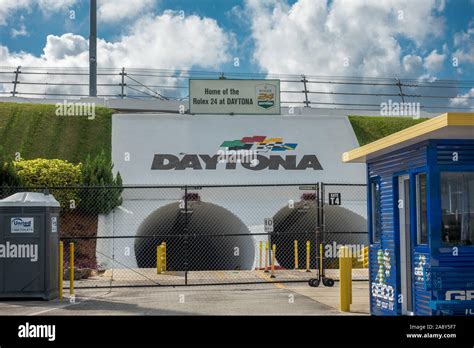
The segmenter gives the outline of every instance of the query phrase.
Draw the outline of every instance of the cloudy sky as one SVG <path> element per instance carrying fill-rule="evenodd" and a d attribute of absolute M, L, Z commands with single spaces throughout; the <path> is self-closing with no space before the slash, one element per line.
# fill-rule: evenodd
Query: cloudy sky
<path fill-rule="evenodd" d="M 269 0 L 98 0 L 98 67 L 122 67 L 208 70 L 234 72 L 251 72 L 337 76 L 355 76 L 474 80 L 474 0 Z M 88 67 L 88 20 L 89 2 L 85 0 L 0 0 L 0 66 L 62 67 Z M 473 89 L 460 91 L 465 95 L 474 96 Z"/>

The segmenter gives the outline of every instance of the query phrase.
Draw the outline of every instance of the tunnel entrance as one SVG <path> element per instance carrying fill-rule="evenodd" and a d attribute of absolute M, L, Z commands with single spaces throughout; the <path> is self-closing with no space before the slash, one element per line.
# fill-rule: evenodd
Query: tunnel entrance
<path fill-rule="evenodd" d="M 166 241 L 167 247 L 167 271 L 186 271 L 185 261 L 188 261 L 187 271 L 224 270 L 250 270 L 253 266 L 255 254 L 254 241 L 246 225 L 235 215 L 230 211 L 218 205 L 197 200 L 188 202 L 188 208 L 187 213 L 180 207 L 179 202 L 169 204 L 158 209 L 148 216 L 142 223 L 137 232 L 137 237 L 134 245 L 137 264 L 141 268 L 151 268 L 156 267 L 156 249 L 159 244 Z M 186 223 L 188 228 L 188 238 L 186 246 L 184 234 Z"/>
<path fill-rule="evenodd" d="M 293 208 L 286 206 L 279 210 L 273 217 L 274 227 L 274 233 L 270 238 L 271 244 L 276 244 L 277 251 L 276 256 L 277 261 L 280 266 L 286 269 L 293 269 L 295 264 L 294 257 L 294 241 L 298 240 L 298 268 L 303 269 L 306 267 L 306 242 L 310 240 L 310 268 L 317 268 L 317 248 L 320 248 L 316 244 L 317 210 L 315 201 L 309 201 L 303 200 L 295 204 Z M 367 230 L 367 222 L 365 218 L 344 207 L 324 205 L 325 223 L 325 244 L 336 242 L 336 244 L 345 244 L 349 242 L 348 235 L 352 232 L 357 232 Z M 367 235 L 360 235 L 350 237 L 362 240 L 353 242 L 367 243 Z"/>

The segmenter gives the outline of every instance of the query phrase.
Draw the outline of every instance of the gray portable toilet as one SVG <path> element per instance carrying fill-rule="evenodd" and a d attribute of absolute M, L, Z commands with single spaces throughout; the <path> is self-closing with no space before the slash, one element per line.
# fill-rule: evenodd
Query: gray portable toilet
<path fill-rule="evenodd" d="M 48 300 L 58 297 L 58 263 L 59 223 L 60 203 L 51 195 L 46 193 L 28 192 L 22 192 L 10 196 L 0 201 L 0 298 L 7 298 L 17 297 L 26 298 L 40 298 Z"/>

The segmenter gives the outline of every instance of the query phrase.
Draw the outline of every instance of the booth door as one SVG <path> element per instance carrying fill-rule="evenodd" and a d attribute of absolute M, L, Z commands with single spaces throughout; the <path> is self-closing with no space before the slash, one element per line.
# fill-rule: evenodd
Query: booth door
<path fill-rule="evenodd" d="M 400 253 L 399 257 L 400 263 L 400 268 L 402 303 L 402 315 L 413 315 L 412 273 L 412 254 L 413 242 L 411 237 L 410 228 L 411 223 L 410 218 L 410 179 L 409 175 L 403 175 L 398 178 L 398 195 L 399 219 Z"/>

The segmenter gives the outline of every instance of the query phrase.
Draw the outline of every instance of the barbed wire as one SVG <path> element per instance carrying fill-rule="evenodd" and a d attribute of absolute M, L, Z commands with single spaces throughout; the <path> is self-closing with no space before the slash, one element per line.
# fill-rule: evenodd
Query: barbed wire
<path fill-rule="evenodd" d="M 173 100 L 180 101 L 189 99 L 189 86 L 182 82 L 195 78 L 264 79 L 279 79 L 282 84 L 281 97 L 281 104 L 302 104 L 308 107 L 325 105 L 345 107 L 332 109 L 369 110 L 367 107 L 380 107 L 380 98 L 400 98 L 403 103 L 407 97 L 417 100 L 429 99 L 440 103 L 419 105 L 421 109 L 474 110 L 473 104 L 469 101 L 474 99 L 468 92 L 474 87 L 474 80 L 463 80 L 441 79 L 430 81 L 424 79 L 384 77 L 340 76 L 293 74 L 227 72 L 141 68 L 122 68 L 106 67 L 97 69 L 98 82 L 97 86 L 102 89 L 100 97 L 144 99 Z M 87 97 L 89 84 L 84 80 L 89 76 L 88 67 L 22 67 L 0 66 L 0 95 L 7 96 L 70 97 Z M 314 90 L 307 85 L 323 87 Z M 416 93 L 418 88 L 422 88 L 426 92 Z M 13 77 L 12 81 L 6 80 L 9 75 Z M 321 96 L 322 100 L 315 100 L 316 96 Z M 374 104 L 374 98 L 379 98 L 378 102 Z M 300 100 L 297 95 L 303 96 Z M 160 91 L 165 89 L 167 93 Z"/>

